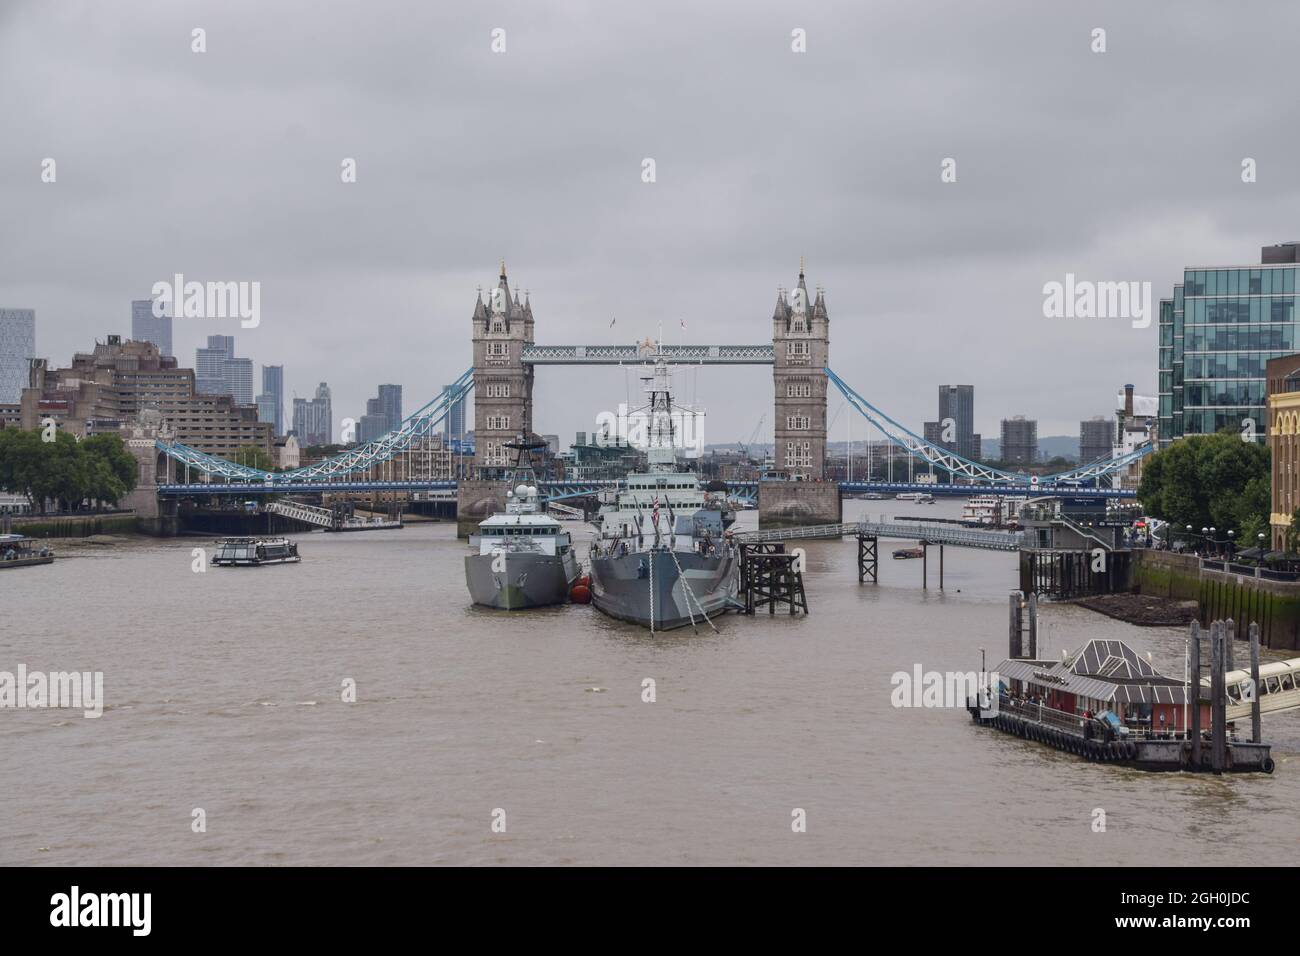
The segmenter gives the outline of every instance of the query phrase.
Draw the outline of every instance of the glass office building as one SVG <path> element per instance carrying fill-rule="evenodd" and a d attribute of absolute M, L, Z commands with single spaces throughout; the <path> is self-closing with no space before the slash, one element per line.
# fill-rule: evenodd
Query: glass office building
<path fill-rule="evenodd" d="M 1226 429 L 1241 434 L 1252 430 L 1256 441 L 1266 442 L 1267 424 L 1265 363 L 1270 359 L 1296 352 L 1296 271 L 1300 266 L 1300 243 L 1264 247 L 1261 265 L 1187 268 L 1171 299 L 1161 299 L 1159 313 L 1159 443 L 1163 447 L 1182 436 L 1213 433 Z"/>

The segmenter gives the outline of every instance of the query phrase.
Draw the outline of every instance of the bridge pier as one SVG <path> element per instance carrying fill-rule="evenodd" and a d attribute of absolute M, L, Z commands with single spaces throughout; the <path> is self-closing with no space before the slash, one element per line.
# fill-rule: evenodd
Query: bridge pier
<path fill-rule="evenodd" d="M 834 482 L 774 480 L 758 482 L 759 529 L 785 528 L 842 523 L 842 502 L 838 485 Z"/>
<path fill-rule="evenodd" d="M 474 479 L 460 481 L 457 490 L 457 505 L 456 516 L 458 537 L 467 538 L 476 531 L 478 524 L 492 514 L 506 511 L 506 492 L 510 486 L 507 481 Z"/>

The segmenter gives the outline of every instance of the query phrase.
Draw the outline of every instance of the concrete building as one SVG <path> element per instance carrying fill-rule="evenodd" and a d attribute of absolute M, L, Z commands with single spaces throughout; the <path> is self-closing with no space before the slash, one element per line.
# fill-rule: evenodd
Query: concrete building
<path fill-rule="evenodd" d="M 1101 415 L 1080 422 L 1079 463 L 1084 464 L 1105 458 L 1110 458 L 1115 440 L 1115 423 Z"/>
<path fill-rule="evenodd" d="M 0 309 L 0 403 L 17 403 L 23 388 L 27 385 L 29 361 L 35 356 L 35 311 L 31 309 Z"/>
<path fill-rule="evenodd" d="M 1037 422 L 1022 415 L 1001 421 L 1001 434 L 1000 457 L 1005 463 L 1027 466 L 1035 464 L 1038 454 Z"/>
<path fill-rule="evenodd" d="M 300 446 L 296 437 L 292 435 L 274 439 L 274 460 L 276 467 L 282 470 L 291 470 L 300 467 L 301 456 L 300 451 Z"/>
<path fill-rule="evenodd" d="M 797 284 L 787 297 L 785 290 L 779 290 L 773 320 L 775 411 L 775 463 L 777 471 L 790 478 L 821 480 L 825 475 L 825 447 L 827 427 L 827 378 L 824 370 L 828 363 L 829 335 L 829 318 L 823 290 L 818 287 L 815 299 L 809 299 L 802 262 Z"/>
<path fill-rule="evenodd" d="M 109 335 L 104 343 L 96 343 L 93 352 L 75 354 L 69 368 L 50 368 L 45 359 L 34 359 L 30 364 L 28 387 L 23 390 L 21 401 L 21 428 L 36 429 L 45 418 L 52 418 L 60 428 L 79 436 L 108 432 L 124 434 L 128 426 L 144 412 L 157 415 L 175 435 L 175 440 L 205 453 L 227 458 L 249 444 L 271 455 L 271 426 L 258 421 L 252 406 L 236 406 L 228 396 L 196 393 L 194 370 L 179 368 L 175 358 L 162 356 L 154 343 L 121 340 L 119 336 Z"/>
<path fill-rule="evenodd" d="M 463 397 L 452 404 L 449 410 L 444 430 L 447 439 L 451 442 L 464 439 L 465 435 L 465 411 L 464 406 L 465 402 Z M 444 386 L 443 392 L 448 395 L 451 391 L 451 386 Z"/>
<path fill-rule="evenodd" d="M 333 440 L 331 391 L 327 383 L 321 382 L 318 386 L 314 399 L 293 398 L 293 431 L 303 448 L 330 444 Z"/>
<path fill-rule="evenodd" d="M 153 299 L 132 300 L 132 314 L 131 339 L 135 341 L 146 341 L 156 345 L 163 357 L 173 357 L 173 319 L 172 315 L 155 316 Z"/>
<path fill-rule="evenodd" d="M 402 420 L 402 394 L 401 385 L 379 385 L 376 398 L 367 400 L 366 412 L 359 419 L 357 423 L 356 441 L 362 444 L 373 441 L 398 428 Z"/>
<path fill-rule="evenodd" d="M 253 361 L 248 358 L 229 358 L 223 364 L 223 375 L 228 393 L 237 405 L 254 405 L 253 376 Z"/>
<path fill-rule="evenodd" d="M 1157 397 L 1135 395 L 1133 385 L 1127 384 L 1118 396 L 1115 425 L 1114 443 L 1111 449 L 1111 457 L 1119 457 L 1132 453 L 1142 446 L 1158 440 L 1157 430 L 1159 405 Z M 1112 477 L 1112 482 L 1115 486 L 1134 490 L 1140 485 L 1144 460 L 1140 458 L 1121 472 Z"/>

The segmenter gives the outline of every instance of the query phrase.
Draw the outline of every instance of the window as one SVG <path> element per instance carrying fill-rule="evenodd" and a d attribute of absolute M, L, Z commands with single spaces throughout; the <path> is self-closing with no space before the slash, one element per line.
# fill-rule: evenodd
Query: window
<path fill-rule="evenodd" d="M 792 332 L 799 333 L 805 333 L 807 330 L 806 321 L 801 315 L 793 319 L 791 328 Z"/>
<path fill-rule="evenodd" d="M 812 387 L 811 382 L 804 381 L 788 382 L 786 392 L 788 397 L 812 397 Z"/>
<path fill-rule="evenodd" d="M 503 333 L 505 330 L 504 323 L 501 319 L 497 319 L 492 322 L 491 328 L 491 332 L 496 333 Z"/>
<path fill-rule="evenodd" d="M 488 382 L 485 386 L 485 397 L 490 398 L 510 398 L 510 384 L 503 382 Z"/>
<path fill-rule="evenodd" d="M 486 429 L 491 430 L 510 430 L 510 420 L 509 416 L 503 415 L 489 415 L 486 419 Z"/>
<path fill-rule="evenodd" d="M 808 430 L 810 427 L 810 420 L 809 416 L 802 416 L 797 415 L 793 416 L 787 416 L 787 430 Z"/>
<path fill-rule="evenodd" d="M 791 341 L 787 343 L 787 356 L 792 359 L 802 359 L 806 360 L 810 354 L 810 344 L 805 341 Z"/>
<path fill-rule="evenodd" d="M 505 342 L 488 342 L 486 355 L 490 358 L 509 358 L 509 343 Z"/>

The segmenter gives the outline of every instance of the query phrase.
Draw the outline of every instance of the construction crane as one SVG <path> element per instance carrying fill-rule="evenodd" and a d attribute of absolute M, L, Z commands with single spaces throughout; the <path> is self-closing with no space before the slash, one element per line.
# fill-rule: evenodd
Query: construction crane
<path fill-rule="evenodd" d="M 747 442 L 743 443 L 739 449 L 742 456 L 747 459 L 750 459 L 749 447 L 753 445 L 756 440 L 765 420 L 765 412 L 759 419 Z"/>

